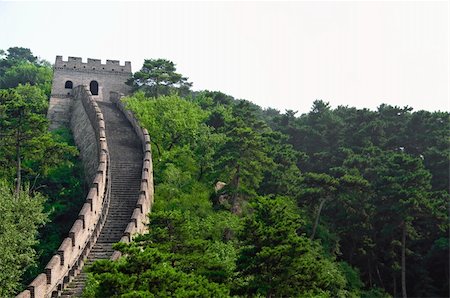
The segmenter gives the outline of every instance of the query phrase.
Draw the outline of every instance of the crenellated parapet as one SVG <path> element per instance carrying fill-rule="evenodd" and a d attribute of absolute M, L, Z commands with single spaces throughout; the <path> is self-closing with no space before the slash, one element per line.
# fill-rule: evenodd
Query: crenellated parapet
<path fill-rule="evenodd" d="M 73 90 L 76 86 L 83 85 L 87 85 L 95 101 L 109 101 L 109 96 L 111 91 L 117 91 L 128 95 L 132 88 L 125 83 L 132 77 L 131 63 L 127 60 L 123 65 L 117 60 L 108 60 L 103 64 L 100 59 L 87 59 L 87 62 L 83 62 L 81 57 L 69 57 L 65 62 L 61 56 L 57 56 L 55 61 L 51 94 L 47 116 L 50 122 L 50 128 L 55 129 L 63 126 L 67 126 L 70 121 L 71 110 L 73 103 Z"/>
<path fill-rule="evenodd" d="M 97 160 L 97 167 L 85 203 L 78 215 L 77 219 L 70 230 L 67 238 L 65 238 L 55 254 L 48 263 L 45 268 L 44 272 L 37 276 L 30 284 L 25 291 L 21 292 L 17 297 L 24 298 L 34 298 L 55 297 L 73 277 L 79 273 L 89 252 L 99 236 L 108 212 L 111 186 L 110 171 L 110 162 L 108 146 L 105 131 L 105 124 L 102 112 L 93 98 L 87 86 L 79 86 L 74 89 L 74 99 L 81 101 L 86 116 L 86 120 L 90 123 L 94 132 L 93 140 L 96 144 L 97 152 L 96 156 Z"/>
<path fill-rule="evenodd" d="M 91 186 L 87 195 L 86 200 L 68 234 L 46 266 L 44 272 L 38 275 L 29 285 L 26 290 L 20 293 L 17 297 L 24 298 L 38 298 L 57 297 L 71 286 L 70 282 L 76 283 L 86 260 L 98 251 L 97 243 L 112 240 L 104 237 L 112 230 L 110 226 L 105 233 L 101 231 L 113 220 L 118 211 L 117 206 L 122 206 L 122 196 L 118 196 L 118 188 L 115 184 L 121 185 L 121 175 L 117 175 L 117 159 L 117 138 L 111 137 L 109 145 L 107 140 L 105 120 L 112 121 L 111 118 L 106 118 L 86 85 L 77 87 L 73 89 L 74 109 L 71 121 L 71 127 L 84 164 L 87 165 Z M 129 214 L 127 219 L 121 219 L 123 230 L 116 230 L 122 234 L 114 241 L 131 242 L 136 234 L 145 233 L 148 229 L 149 220 L 148 215 L 151 211 L 154 200 L 153 171 L 150 136 L 147 130 L 141 126 L 134 114 L 125 107 L 121 100 L 123 93 L 111 92 L 110 99 L 120 111 L 115 110 L 128 120 L 130 132 L 136 132 L 135 140 L 143 147 L 132 147 L 135 155 L 142 149 L 142 159 L 133 161 L 138 168 L 134 179 L 139 179 L 139 188 L 135 188 L 136 202 L 127 207 Z M 115 260 L 122 255 L 119 251 L 111 252 L 110 259 Z M 111 158 L 116 168 L 111 171 Z M 101 104 L 103 108 L 111 104 Z M 111 117 L 110 112 L 106 112 L 106 116 Z M 126 188 L 126 193 L 130 192 L 130 188 Z M 115 198 L 111 205 L 111 197 Z M 121 204 L 117 204 L 120 197 Z M 111 122 L 124 124 L 124 122 Z M 111 207 L 115 212 L 111 213 Z M 89 173 L 91 168 L 93 172 Z"/>
<path fill-rule="evenodd" d="M 111 92 L 110 98 L 111 100 L 125 116 L 132 126 L 135 132 L 141 141 L 142 145 L 143 156 L 139 198 L 136 205 L 129 222 L 120 241 L 127 243 L 132 241 L 134 235 L 147 232 L 149 220 L 148 215 L 151 211 L 154 200 L 153 166 L 152 162 L 151 143 L 150 136 L 147 130 L 141 126 L 138 120 L 132 112 L 125 107 L 121 100 L 124 95 L 117 92 Z M 111 258 L 113 260 L 118 259 L 121 255 L 120 251 L 115 251 Z"/>
<path fill-rule="evenodd" d="M 83 62 L 81 57 L 68 57 L 67 61 L 64 61 L 62 56 L 56 56 L 56 60 L 54 66 L 55 69 L 66 70 L 70 71 L 91 72 L 99 72 L 124 73 L 131 73 L 131 62 L 127 61 L 126 60 L 124 64 L 120 64 L 120 61 L 116 60 L 106 60 L 106 64 L 102 64 L 100 59 L 96 59 L 88 58 L 87 62 Z"/>

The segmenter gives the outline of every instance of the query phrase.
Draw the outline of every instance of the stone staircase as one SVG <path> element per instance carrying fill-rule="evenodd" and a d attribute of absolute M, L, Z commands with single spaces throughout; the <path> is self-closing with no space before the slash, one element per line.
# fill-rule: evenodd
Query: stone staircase
<path fill-rule="evenodd" d="M 111 183 L 110 204 L 105 223 L 100 233 L 98 240 L 92 248 L 87 257 L 84 268 L 96 260 L 101 259 L 109 259 L 113 253 L 112 244 L 119 242 L 129 222 L 139 196 L 141 174 L 143 155 L 141 142 L 128 121 L 123 114 L 113 103 L 107 102 L 97 102 L 104 115 L 105 124 L 110 156 L 111 168 Z M 80 274 L 76 276 L 62 292 L 61 297 L 81 297 L 82 292 L 86 281 L 86 274 L 83 270 Z"/>

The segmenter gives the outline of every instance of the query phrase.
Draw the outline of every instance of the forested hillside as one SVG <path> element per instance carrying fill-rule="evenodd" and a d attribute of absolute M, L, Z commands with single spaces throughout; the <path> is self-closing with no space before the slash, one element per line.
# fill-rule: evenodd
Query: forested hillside
<path fill-rule="evenodd" d="M 59 246 L 74 220 L 83 198 L 83 187 L 82 169 L 77 158 L 78 152 L 73 143 L 70 132 L 67 128 L 49 133 L 46 115 L 51 87 L 52 71 L 50 63 L 37 59 L 29 49 L 14 47 L 4 51 L 0 50 L 0 207 L 0 297 L 12 297 L 17 293 L 40 272 Z"/>
<path fill-rule="evenodd" d="M 128 83 L 134 87 L 134 93 L 123 100 L 151 134 L 156 194 L 148 233 L 140 236 L 131 244 L 116 244 L 125 256 L 116 262 L 98 261 L 91 267 L 85 297 L 259 297 L 449 297 L 449 196 L 450 116 L 448 112 L 415 111 L 409 107 L 396 107 L 381 103 L 376 111 L 341 106 L 334 109 L 325 101 L 316 100 L 307 114 L 261 108 L 254 104 L 216 91 L 192 91 L 189 80 L 177 72 L 174 63 L 163 59 L 145 60 L 145 64 Z M 61 243 L 79 210 L 85 187 L 76 149 L 68 129 L 49 132 L 46 116 L 52 73 L 50 64 L 35 57 L 30 50 L 16 47 L 0 52 L 0 266 L 0 297 L 11 297 L 38 272 Z"/>
<path fill-rule="evenodd" d="M 449 228 L 448 224 L 449 188 L 449 112 L 414 111 L 409 107 L 395 107 L 381 103 L 376 111 L 341 106 L 333 110 L 325 101 L 316 100 L 309 113 L 297 116 L 295 111 L 280 112 L 272 109 L 265 110 L 245 100 L 237 100 L 220 92 L 191 92 L 189 80 L 176 72 L 175 65 L 168 60 L 146 60 L 143 67 L 129 83 L 135 87 L 135 93 L 123 100 L 150 132 L 152 140 L 156 196 L 154 208 L 150 216 L 150 231 L 129 245 L 116 245 L 126 255 L 117 262 L 98 261 L 90 268 L 91 278 L 85 293 L 87 297 L 165 297 L 290 296 L 299 297 L 448 297 L 449 281 Z"/>

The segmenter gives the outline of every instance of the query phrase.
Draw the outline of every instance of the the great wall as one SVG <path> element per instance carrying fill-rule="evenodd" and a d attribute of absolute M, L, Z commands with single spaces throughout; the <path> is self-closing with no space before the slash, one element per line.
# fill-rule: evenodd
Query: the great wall
<path fill-rule="evenodd" d="M 117 259 L 121 253 L 113 250 L 112 245 L 117 242 L 130 242 L 136 233 L 141 233 L 146 230 L 148 221 L 147 215 L 150 211 L 153 203 L 153 173 L 150 142 L 150 137 L 146 129 L 142 128 L 133 114 L 124 107 L 120 99 L 125 94 L 129 92 L 129 88 L 125 83 L 131 76 L 131 62 L 120 65 L 119 61 L 109 60 L 104 65 L 98 59 L 88 59 L 87 63 L 83 63 L 81 58 L 71 57 L 65 61 L 58 55 L 54 67 L 54 74 L 48 116 L 53 129 L 64 125 L 70 126 L 82 160 L 86 174 L 91 186 L 77 219 L 70 230 L 68 237 L 64 239 L 56 253 L 45 267 L 45 271 L 37 276 L 26 289 L 17 296 L 22 298 L 65 297 L 80 297 L 86 280 L 83 266 L 99 259 Z"/>

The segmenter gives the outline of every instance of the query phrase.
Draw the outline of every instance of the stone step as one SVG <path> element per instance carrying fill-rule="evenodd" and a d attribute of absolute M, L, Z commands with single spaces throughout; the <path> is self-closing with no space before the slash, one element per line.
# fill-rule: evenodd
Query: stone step
<path fill-rule="evenodd" d="M 123 114 L 111 102 L 97 102 L 103 113 L 105 122 L 106 132 L 111 163 L 110 168 L 111 189 L 109 210 L 104 225 L 96 242 L 90 251 L 84 265 L 92 264 L 95 260 L 102 259 L 109 259 L 113 252 L 112 245 L 120 240 L 135 208 L 139 197 L 143 156 L 141 143 L 130 124 Z M 66 287 L 60 297 L 81 297 L 86 280 L 86 273 L 82 270 Z"/>

